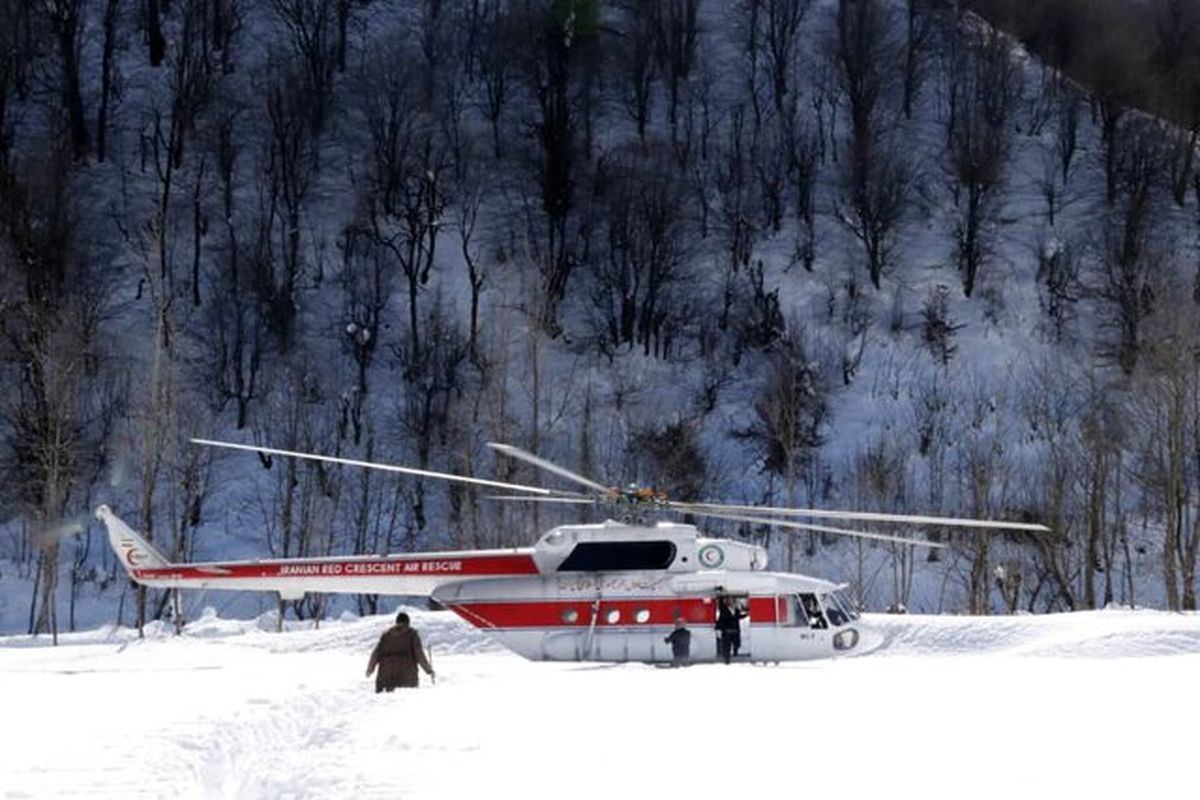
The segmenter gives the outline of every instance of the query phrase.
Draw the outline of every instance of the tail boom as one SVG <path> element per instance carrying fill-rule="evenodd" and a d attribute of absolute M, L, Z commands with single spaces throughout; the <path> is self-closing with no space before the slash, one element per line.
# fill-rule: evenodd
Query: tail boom
<path fill-rule="evenodd" d="M 128 527 L 105 506 L 96 512 L 108 529 L 111 543 L 133 581 L 152 587 L 264 591 L 275 591 L 287 597 L 298 597 L 307 592 L 352 593 L 395 595 L 429 595 L 438 587 L 450 582 L 473 579 L 538 574 L 532 548 L 501 550 L 431 552 L 382 556 L 341 556 L 184 564 L 170 563 L 147 542 Z"/>

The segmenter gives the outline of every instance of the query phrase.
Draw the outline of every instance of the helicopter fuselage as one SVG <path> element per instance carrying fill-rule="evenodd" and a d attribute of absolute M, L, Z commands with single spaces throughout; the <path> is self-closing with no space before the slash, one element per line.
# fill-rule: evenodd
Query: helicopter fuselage
<path fill-rule="evenodd" d="M 720 602 L 732 603 L 741 617 L 735 660 L 776 661 L 827 657 L 856 647 L 860 636 L 854 626 L 858 615 L 836 584 L 800 575 L 766 572 L 767 554 L 762 546 L 702 536 L 694 526 L 683 524 L 631 525 L 615 522 L 557 527 L 541 537 L 533 548 L 177 564 L 169 561 L 104 506 L 96 512 L 108 529 L 112 546 L 135 581 L 153 587 L 272 591 L 284 598 L 298 598 L 309 592 L 428 595 L 517 654 L 535 660 L 671 662 L 671 648 L 664 640 L 680 620 L 692 633 L 691 662 L 714 661 L 721 657 L 714 627 Z"/>

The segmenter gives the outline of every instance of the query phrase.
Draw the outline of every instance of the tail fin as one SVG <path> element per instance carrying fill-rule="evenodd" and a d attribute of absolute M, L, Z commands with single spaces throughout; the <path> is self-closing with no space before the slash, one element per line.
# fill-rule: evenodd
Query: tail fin
<path fill-rule="evenodd" d="M 135 570 L 160 568 L 170 566 L 170 562 L 153 546 L 116 516 L 107 505 L 101 505 L 96 511 L 96 516 L 107 528 L 111 545 L 126 569 L 132 576 Z"/>

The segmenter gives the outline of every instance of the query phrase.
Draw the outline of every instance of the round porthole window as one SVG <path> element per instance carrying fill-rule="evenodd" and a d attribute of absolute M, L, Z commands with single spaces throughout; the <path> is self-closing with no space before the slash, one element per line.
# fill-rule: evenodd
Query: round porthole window
<path fill-rule="evenodd" d="M 573 624 L 577 622 L 578 618 L 578 613 L 575 609 L 567 608 L 562 611 L 561 618 L 564 623 L 569 624 Z"/>
<path fill-rule="evenodd" d="M 605 615 L 605 619 L 608 624 L 614 624 L 618 622 L 620 618 L 620 611 L 617 609 L 609 609 Z"/>
<path fill-rule="evenodd" d="M 648 609 L 644 608 L 640 608 L 635 611 L 634 617 L 637 623 L 643 624 L 649 621 L 650 617 L 650 613 Z"/>

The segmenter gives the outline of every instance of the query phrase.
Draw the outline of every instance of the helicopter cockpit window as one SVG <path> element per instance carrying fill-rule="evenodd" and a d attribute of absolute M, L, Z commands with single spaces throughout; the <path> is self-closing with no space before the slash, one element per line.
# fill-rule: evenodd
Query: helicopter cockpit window
<path fill-rule="evenodd" d="M 677 548 L 672 541 L 635 541 L 630 542 L 582 542 L 578 543 L 558 568 L 559 572 L 621 571 L 644 570 L 666 570 L 674 560 Z"/>
<path fill-rule="evenodd" d="M 848 611 L 844 608 L 837 592 L 833 592 L 822 596 L 822 602 L 825 608 L 826 614 L 831 625 L 835 626 L 841 626 L 847 624 L 851 618 Z"/>
<path fill-rule="evenodd" d="M 845 613 L 847 614 L 850 620 L 854 620 L 859 619 L 861 615 L 856 605 L 844 591 L 839 589 L 832 593 Z"/>
<path fill-rule="evenodd" d="M 797 620 L 806 619 L 808 627 L 822 629 L 829 626 L 815 594 L 798 594 L 797 599 Z"/>

